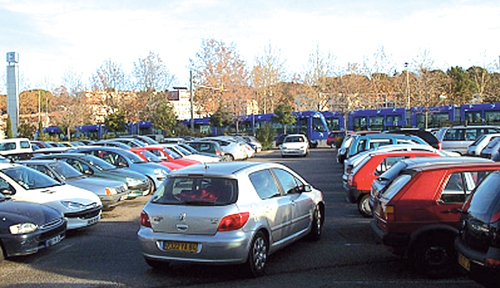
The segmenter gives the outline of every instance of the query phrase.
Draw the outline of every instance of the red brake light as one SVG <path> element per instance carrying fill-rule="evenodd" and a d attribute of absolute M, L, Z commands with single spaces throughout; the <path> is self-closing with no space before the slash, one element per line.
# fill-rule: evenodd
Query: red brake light
<path fill-rule="evenodd" d="M 221 156 L 221 154 L 217 149 L 215 152 L 217 156 Z"/>
<path fill-rule="evenodd" d="M 499 210 L 496 214 L 492 215 L 490 222 L 493 223 L 499 220 L 500 220 L 500 212 Z"/>
<path fill-rule="evenodd" d="M 440 142 L 438 142 L 438 150 L 442 150 L 443 146 L 442 148 L 442 143 Z"/>
<path fill-rule="evenodd" d="M 148 214 L 144 211 L 142 211 L 140 217 L 140 221 L 142 226 L 151 228 L 151 225 L 150 220 Z"/>
<path fill-rule="evenodd" d="M 249 212 L 241 212 L 243 213 L 234 214 L 226 216 L 221 220 L 218 228 L 218 232 L 225 231 L 231 231 L 239 229 L 245 225 L 249 218 L 250 214 Z"/>

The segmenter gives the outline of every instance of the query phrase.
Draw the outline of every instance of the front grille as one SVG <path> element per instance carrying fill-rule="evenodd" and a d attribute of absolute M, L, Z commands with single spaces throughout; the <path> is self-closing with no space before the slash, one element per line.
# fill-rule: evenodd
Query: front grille
<path fill-rule="evenodd" d="M 53 228 L 54 227 L 61 225 L 61 223 L 65 221 L 63 218 L 59 218 L 44 224 L 38 227 L 42 230 L 49 230 Z"/>
<path fill-rule="evenodd" d="M 77 218 L 88 219 L 93 218 L 97 216 L 101 213 L 102 207 L 103 206 L 97 206 L 97 207 L 90 209 L 89 209 L 82 211 L 69 213 L 65 213 L 65 217 L 70 218 Z"/>

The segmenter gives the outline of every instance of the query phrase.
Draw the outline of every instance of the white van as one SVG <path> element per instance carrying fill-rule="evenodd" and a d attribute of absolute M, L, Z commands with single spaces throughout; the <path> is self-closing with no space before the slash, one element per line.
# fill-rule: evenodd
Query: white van
<path fill-rule="evenodd" d="M 21 159 L 29 159 L 33 153 L 32 147 L 28 138 L 11 138 L 7 139 L 0 140 L 0 155 L 9 158 L 16 160 Z"/>

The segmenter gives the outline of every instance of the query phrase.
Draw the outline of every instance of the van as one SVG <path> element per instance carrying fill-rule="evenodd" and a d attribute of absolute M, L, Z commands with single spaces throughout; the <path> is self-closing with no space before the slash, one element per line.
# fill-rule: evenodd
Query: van
<path fill-rule="evenodd" d="M 31 156 L 33 151 L 29 138 L 12 138 L 0 140 L 0 155 L 12 159 L 16 160 L 23 159 L 29 159 Z"/>
<path fill-rule="evenodd" d="M 480 125 L 475 126 L 465 126 L 443 127 L 438 131 L 436 136 L 442 144 L 442 149 L 446 150 L 460 153 L 461 155 L 465 155 L 469 146 L 476 140 L 480 137 L 485 134 L 500 133 L 500 126 Z"/>

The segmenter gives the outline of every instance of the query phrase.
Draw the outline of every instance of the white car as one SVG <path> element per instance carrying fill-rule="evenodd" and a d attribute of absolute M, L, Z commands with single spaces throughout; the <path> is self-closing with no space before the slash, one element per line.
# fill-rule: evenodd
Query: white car
<path fill-rule="evenodd" d="M 281 146 L 280 147 L 282 157 L 293 156 L 300 156 L 307 157 L 309 150 L 309 144 L 306 136 L 302 134 L 290 134 L 285 137 Z"/>
<path fill-rule="evenodd" d="M 482 153 L 483 149 L 487 147 L 489 143 L 490 143 L 495 139 L 500 137 L 500 133 L 494 133 L 490 134 L 484 134 L 471 144 L 469 146 L 466 154 L 470 156 L 481 156 L 481 151 Z"/>
<path fill-rule="evenodd" d="M 102 204 L 98 196 L 92 192 L 69 185 L 60 183 L 40 172 L 22 165 L 6 163 L 0 163 L 0 193 L 10 197 L 15 200 L 31 202 L 43 204 L 54 208 L 62 212 L 67 220 L 67 230 L 84 228 L 96 224 L 100 220 L 102 209 Z"/>

